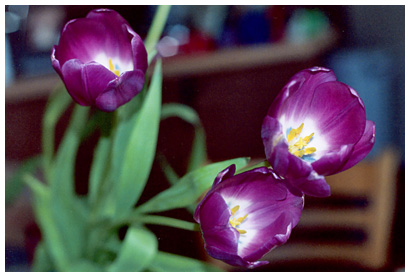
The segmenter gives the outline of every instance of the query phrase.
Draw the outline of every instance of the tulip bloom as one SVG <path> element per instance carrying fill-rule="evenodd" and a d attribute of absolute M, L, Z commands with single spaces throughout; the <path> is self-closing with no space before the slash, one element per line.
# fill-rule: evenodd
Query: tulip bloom
<path fill-rule="evenodd" d="M 337 81 L 333 72 L 327 68 L 314 67 L 302 71 L 293 76 L 274 101 L 271 106 L 263 122 L 262 129 L 262 137 L 267 158 L 276 174 L 287 179 L 291 192 L 298 194 L 304 193 L 311 196 L 324 197 L 330 195 L 330 187 L 326 182 L 324 176 L 334 174 L 350 168 L 364 158 L 373 147 L 375 139 L 375 125 L 372 121 L 366 120 L 365 108 L 363 103 L 356 91 L 347 85 Z"/>
<path fill-rule="evenodd" d="M 69 21 L 63 28 L 58 46 L 53 46 L 51 57 L 52 65 L 63 81 L 69 93 L 78 104 L 85 106 L 95 106 L 101 110 L 109 112 L 128 102 L 142 90 L 145 80 L 145 73 L 148 66 L 147 61 L 147 53 L 143 42 L 138 34 L 134 32 L 127 22 L 116 11 L 105 9 L 99 9 L 89 12 L 86 17 Z"/>
<path fill-rule="evenodd" d="M 285 243 L 289 238 L 291 231 L 297 224 L 300 218 L 304 203 L 304 198 L 291 194 L 284 185 L 285 181 L 277 177 L 273 171 L 264 167 L 258 168 L 233 176 L 235 172 L 235 165 L 232 165 L 218 174 L 211 189 L 197 207 L 194 216 L 195 220 L 200 224 L 207 252 L 214 258 L 219 259 L 231 265 L 252 268 L 269 263 L 265 261 L 256 261 L 271 250 Z"/>

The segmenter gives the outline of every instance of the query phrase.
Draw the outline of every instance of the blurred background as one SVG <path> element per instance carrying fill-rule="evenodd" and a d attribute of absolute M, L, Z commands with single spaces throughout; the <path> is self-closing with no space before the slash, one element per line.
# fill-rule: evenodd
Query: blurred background
<path fill-rule="evenodd" d="M 260 133 L 262 121 L 275 96 L 293 75 L 302 69 L 313 66 L 324 66 L 333 69 L 339 80 L 353 87 L 365 102 L 367 118 L 376 122 L 376 144 L 366 159 L 353 168 L 328 178 L 333 195 L 325 199 L 306 198 L 306 208 L 288 243 L 264 257 L 272 262 L 259 271 L 404 271 L 404 67 L 404 6 L 173 6 L 158 49 L 164 60 L 163 103 L 176 102 L 191 106 L 198 112 L 206 133 L 208 160 L 215 161 L 244 156 L 257 160 L 265 158 Z M 5 105 L 5 179 L 9 181 L 22 162 L 41 153 L 41 122 L 48 96 L 60 82 L 50 63 L 50 50 L 58 41 L 61 29 L 68 20 L 84 16 L 98 6 L 23 6 L 5 5 L 5 64 L 6 82 Z M 33 257 L 33 251 L 41 236 L 33 217 L 30 192 L 24 185 L 15 182 L 6 182 L 6 271 L 28 271 Z M 170 118 L 161 122 L 158 146 L 158 151 L 165 155 L 178 174 L 184 175 L 194 134 L 194 128 L 180 119 Z M 228 270 L 239 270 L 218 263 L 204 254 L 200 234 L 168 228 L 151 226 L 159 238 L 159 249 L 216 263 Z M 142 37 L 146 35 L 156 8 L 155 6 L 105 6 L 119 12 Z M 79 194 L 86 194 L 88 174 L 94 146 L 98 138 L 92 136 L 81 145 L 77 160 L 76 189 Z M 154 163 L 149 183 L 142 199 L 147 199 L 168 186 L 158 163 Z M 69 109 L 57 125 L 56 134 L 58 143 L 69 120 Z M 174 211 L 173 215 L 192 222 L 192 215 L 185 211 Z"/>

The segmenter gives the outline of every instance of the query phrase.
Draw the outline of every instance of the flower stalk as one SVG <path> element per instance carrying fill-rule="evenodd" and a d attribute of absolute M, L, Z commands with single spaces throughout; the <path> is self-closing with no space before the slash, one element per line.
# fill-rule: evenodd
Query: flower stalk
<path fill-rule="evenodd" d="M 148 34 L 145 40 L 145 44 L 149 57 L 153 57 L 149 55 L 155 50 L 155 47 L 162 33 L 166 23 L 171 6 L 169 5 L 159 5 L 156 11 L 152 23 L 152 24 L 148 32 Z"/>
<path fill-rule="evenodd" d="M 121 225 L 125 225 L 142 224 L 146 224 L 159 225 L 177 228 L 186 230 L 191 231 L 200 231 L 199 224 L 178 219 L 163 216 L 153 215 L 135 214 L 127 218 L 123 219 L 116 224 L 117 226 Z"/>

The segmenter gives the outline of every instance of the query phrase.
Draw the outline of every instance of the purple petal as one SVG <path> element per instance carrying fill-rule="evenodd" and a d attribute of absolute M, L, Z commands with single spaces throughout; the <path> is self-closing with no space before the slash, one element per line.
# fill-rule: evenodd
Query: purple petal
<path fill-rule="evenodd" d="M 63 78 L 62 75 L 60 62 L 56 59 L 55 54 L 57 46 L 55 44 L 52 49 L 51 56 L 52 65 L 56 72 L 59 74 L 60 78 Z"/>
<path fill-rule="evenodd" d="M 233 266 L 238 266 L 245 267 L 249 269 L 251 269 L 270 263 L 267 261 L 257 261 L 253 262 L 247 261 L 235 254 L 227 253 L 217 248 L 210 246 L 206 248 L 206 249 L 209 255 L 216 259 L 218 259 L 223 261 Z"/>
<path fill-rule="evenodd" d="M 288 145 L 282 133 L 282 127 L 277 119 L 266 115 L 262 127 L 262 137 L 265 148 L 265 152 L 267 159 L 271 165 L 274 172 L 279 175 L 287 179 L 286 182 L 287 187 L 292 193 L 300 196 L 304 193 L 312 196 L 323 197 L 330 195 L 330 189 L 324 178 L 322 176 L 318 176 L 310 163 L 303 160 L 290 153 L 288 149 Z"/>
<path fill-rule="evenodd" d="M 355 144 L 361 137 L 364 131 L 366 119 L 365 110 L 362 102 L 358 96 L 352 93 L 349 86 L 339 82 L 327 82 L 317 87 L 310 104 L 309 112 L 306 113 L 306 117 L 313 119 L 316 123 L 321 136 L 325 137 L 331 149 L 333 147 L 338 148 L 342 145 L 349 144 Z"/>
<path fill-rule="evenodd" d="M 119 33 L 121 36 L 117 38 L 119 44 L 128 45 L 131 41 L 131 46 L 133 61 L 134 69 L 138 69 L 144 72 L 146 71 L 148 66 L 147 55 L 146 49 L 143 42 L 141 38 L 130 26 L 127 21 L 123 18 L 116 12 L 112 10 L 106 9 L 98 9 L 90 12 L 86 17 L 95 20 L 106 25 L 107 30 L 113 37 L 118 36 Z M 113 55 L 118 56 L 123 60 L 127 60 L 131 58 L 128 51 L 122 51 L 125 49 L 118 51 L 118 47 Z"/>
<path fill-rule="evenodd" d="M 336 173 L 346 162 L 350 157 L 352 153 L 353 149 L 353 143 L 348 145 L 343 145 L 336 151 L 331 151 L 322 156 L 320 159 L 312 163 L 312 167 L 318 174 L 326 176 Z"/>
<path fill-rule="evenodd" d="M 213 257 L 232 265 L 252 268 L 266 264 L 266 261 L 256 261 L 272 249 L 286 242 L 293 227 L 297 225 L 305 202 L 303 196 L 292 195 L 286 188 L 286 181 L 277 177 L 272 170 L 265 167 L 257 168 L 234 176 L 234 166 L 230 166 L 218 175 L 212 188 L 198 206 L 195 212 L 195 220 L 200 224 L 207 252 Z M 238 216 L 248 215 L 244 221 L 240 224 L 239 228 L 252 232 L 241 235 L 229 222 L 232 213 L 229 205 L 239 206 Z"/>
<path fill-rule="evenodd" d="M 127 22 L 118 14 L 114 10 L 93 10 L 88 14 L 86 18 L 74 19 L 67 23 L 63 29 L 58 47 L 56 53 L 56 57 L 62 64 L 71 59 L 79 59 L 85 63 L 92 61 L 98 54 L 103 53 L 109 57 L 118 57 L 125 62 L 133 59 L 131 42 L 136 34 L 132 31 Z M 131 34 L 129 30 L 133 32 Z"/>
<path fill-rule="evenodd" d="M 223 170 L 219 173 L 218 174 L 213 183 L 212 188 L 216 188 L 221 182 L 234 176 L 236 168 L 235 164 L 233 164 L 227 167 L 227 168 Z"/>
<path fill-rule="evenodd" d="M 298 192 L 294 190 L 297 189 L 308 195 L 316 197 L 327 197 L 331 195 L 330 187 L 327 183 L 325 179 L 322 175 L 318 175 L 315 171 L 312 170 L 307 178 L 293 179 L 288 180 L 291 186 L 287 188 L 295 194 Z"/>
<path fill-rule="evenodd" d="M 253 202 L 276 201 L 285 199 L 287 195 L 287 191 L 284 185 L 281 185 L 282 181 L 275 178 L 272 171 L 264 167 L 260 167 L 237 175 L 231 178 L 226 180 L 219 186 L 215 189 L 226 199 L 228 198 L 243 199 Z"/>
<path fill-rule="evenodd" d="M 229 218 L 231 214 L 229 208 L 225 202 L 222 196 L 218 193 L 212 193 L 205 201 L 202 206 L 199 212 L 199 219 L 198 223 L 200 223 L 203 230 L 211 230 L 214 228 L 227 227 L 228 225 Z"/>
<path fill-rule="evenodd" d="M 214 191 L 218 184 L 222 182 L 224 180 L 233 176 L 234 176 L 236 167 L 235 164 L 232 164 L 225 169 L 220 172 L 215 179 L 213 184 L 211 188 L 199 203 L 196 208 L 194 215 L 194 219 L 199 223 L 199 213 L 202 205 L 209 195 Z"/>
<path fill-rule="evenodd" d="M 139 35 L 135 33 L 134 36 L 131 41 L 133 60 L 134 69 L 138 69 L 144 72 L 147 70 L 148 66 L 147 52 L 144 44 L 142 40 Z M 129 32 L 133 31 L 131 30 L 133 29 L 129 28 Z"/>
<path fill-rule="evenodd" d="M 114 80 L 118 77 L 112 72 L 102 65 L 96 62 L 92 62 L 85 65 L 83 69 L 83 81 L 90 97 L 90 99 L 95 99 L 104 92 L 107 88 L 108 84 Z"/>
<path fill-rule="evenodd" d="M 310 102 L 314 94 L 315 89 L 320 84 L 336 80 L 336 77 L 332 71 L 326 68 L 314 67 L 302 71 L 293 76 L 277 97 L 268 111 L 268 115 L 275 117 L 279 117 L 283 114 L 285 114 L 287 118 L 293 118 L 297 121 L 299 119 L 303 119 L 305 114 L 310 110 Z"/>
<path fill-rule="evenodd" d="M 132 57 L 130 43 L 135 36 L 137 36 L 136 40 L 138 40 L 142 43 L 141 39 L 132 29 L 126 20 L 120 15 L 116 12 L 112 10 L 108 9 L 97 9 L 89 12 L 86 18 L 91 19 L 105 27 L 105 32 L 104 36 L 107 38 L 106 45 L 107 53 L 113 56 L 118 57 L 125 61 L 130 60 Z M 134 67 L 134 69 L 140 69 L 144 71 L 143 68 Z M 136 54 L 141 52 L 133 52 Z M 138 50 L 142 50 L 139 47 Z"/>
<path fill-rule="evenodd" d="M 100 64 L 93 62 L 85 64 L 76 59 L 72 59 L 64 64 L 61 73 L 64 82 L 68 91 L 75 101 L 82 105 L 94 105 L 94 99 L 105 90 L 109 82 L 116 78 L 115 74 L 110 71 Z"/>
<path fill-rule="evenodd" d="M 353 166 L 366 157 L 371 150 L 374 144 L 375 140 L 375 123 L 367 119 L 366 123 L 366 127 L 364 132 L 363 135 L 359 141 L 354 147 L 353 151 L 351 154 L 349 159 L 344 166 L 340 169 L 337 171 L 340 172 L 346 170 Z"/>
<path fill-rule="evenodd" d="M 88 106 L 93 105 L 94 101 L 90 97 L 83 81 L 83 69 L 85 65 L 81 61 L 77 59 L 73 59 L 63 64 L 61 71 L 61 75 L 63 76 L 63 81 L 69 93 L 75 101 L 81 105 Z"/>
<path fill-rule="evenodd" d="M 272 154 L 273 150 L 278 144 L 284 140 L 282 126 L 278 120 L 268 115 L 264 119 L 263 123 L 262 124 L 261 135 L 263 142 L 265 150 L 266 157 L 270 157 Z"/>
<path fill-rule="evenodd" d="M 217 193 L 212 193 L 203 204 L 199 212 L 199 219 L 203 236 L 206 243 L 206 247 L 211 247 L 216 248 L 226 253 L 235 254 L 237 253 L 237 249 L 239 234 L 229 223 L 229 220 L 231 213 L 223 198 Z"/>
<path fill-rule="evenodd" d="M 70 20 L 65 26 L 62 31 L 59 44 L 56 48 L 55 56 L 59 61 L 61 65 L 72 59 L 78 59 L 85 63 L 92 61 L 97 54 L 101 52 L 106 52 L 105 46 L 105 42 L 107 38 L 103 35 L 105 31 L 105 27 L 98 22 L 85 18 Z M 111 39 L 115 41 L 115 38 Z"/>
<path fill-rule="evenodd" d="M 277 247 L 286 243 L 290 236 L 292 230 L 294 226 L 291 222 L 292 222 L 293 218 L 289 213 L 283 212 L 271 224 L 260 230 L 258 230 L 258 238 L 255 238 L 243 251 L 243 255 L 244 260 L 251 261 L 255 261 L 260 259 L 267 253 L 273 249 Z"/>
<path fill-rule="evenodd" d="M 122 105 L 128 102 L 142 90 L 145 80 L 144 73 L 140 70 L 136 70 L 130 71 L 124 73 L 109 83 L 107 88 L 96 98 L 96 107 L 104 111 L 109 112 L 113 111 Z"/>

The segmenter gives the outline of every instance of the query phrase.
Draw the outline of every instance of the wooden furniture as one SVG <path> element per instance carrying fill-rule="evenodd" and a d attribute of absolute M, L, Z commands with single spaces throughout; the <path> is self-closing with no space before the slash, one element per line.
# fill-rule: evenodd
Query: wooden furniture
<path fill-rule="evenodd" d="M 306 197 L 306 204 L 299 223 L 294 230 L 288 243 L 270 252 L 264 258 L 275 264 L 286 261 L 288 263 L 298 261 L 302 262 L 315 261 L 327 261 L 320 264 L 326 265 L 330 263 L 348 262 L 369 270 L 380 270 L 387 264 L 391 235 L 392 224 L 395 204 L 396 182 L 399 161 L 398 154 L 391 149 L 387 149 L 378 158 L 369 161 L 365 160 L 348 170 L 326 178 L 332 190 L 332 194 L 329 198 L 315 199 Z"/>

